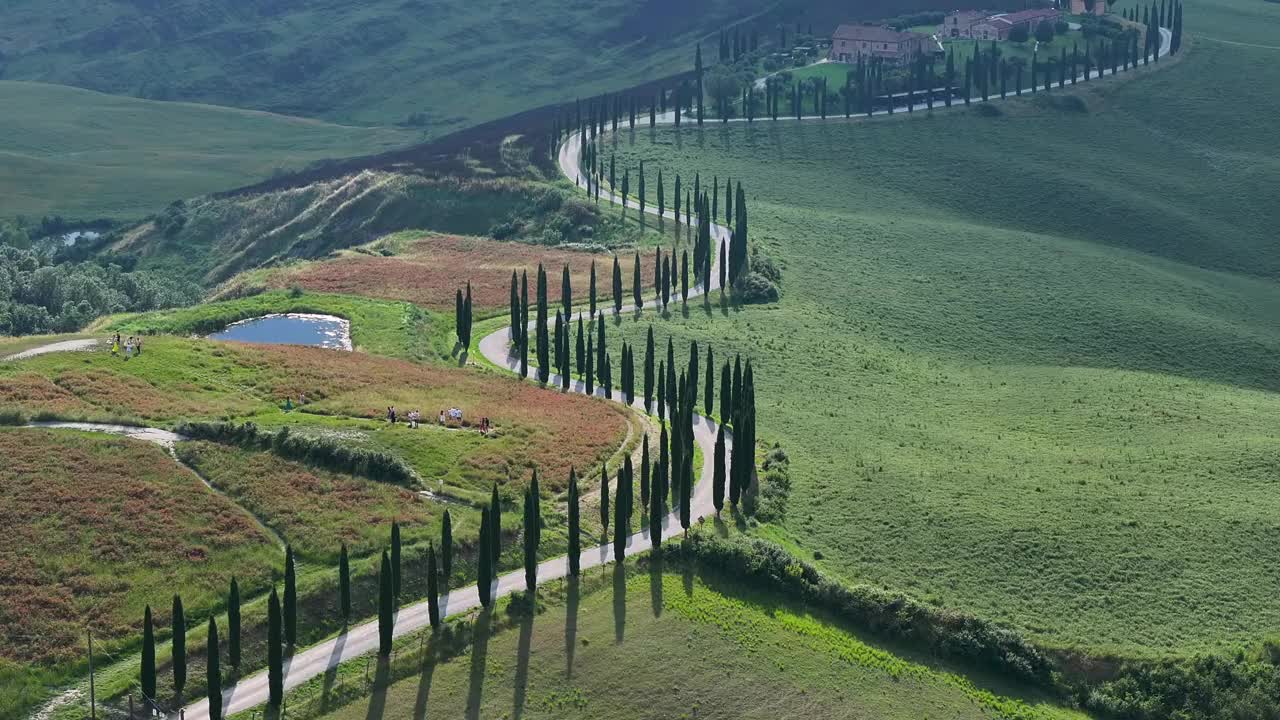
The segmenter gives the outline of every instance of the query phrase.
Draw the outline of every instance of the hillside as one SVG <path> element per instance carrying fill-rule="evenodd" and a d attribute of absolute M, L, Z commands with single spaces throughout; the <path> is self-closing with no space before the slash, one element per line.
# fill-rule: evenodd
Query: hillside
<path fill-rule="evenodd" d="M 1216 98 L 1275 76 L 1274 51 L 1198 41 L 1193 51 L 1154 73 L 1076 89 L 1081 104 L 1038 98 L 1002 104 L 996 112 L 958 111 L 872 121 L 736 126 L 705 131 L 668 129 L 618 145 L 628 167 L 744 179 L 755 243 L 784 266 L 782 302 L 721 317 L 697 313 L 669 324 L 678 348 L 694 338 L 724 354 L 750 353 L 761 376 L 762 418 L 795 457 L 793 504 L 782 526 L 769 531 L 848 579 L 876 582 L 1015 624 L 1048 645 L 1141 655 L 1196 651 L 1258 639 L 1280 625 L 1265 592 L 1274 575 L 1263 551 L 1279 499 L 1272 486 L 1280 451 L 1275 428 L 1280 421 L 1280 289 L 1272 230 L 1280 218 L 1266 191 L 1280 180 L 1280 160 L 1266 128 L 1277 109 L 1271 97 L 1224 114 Z M 1245 11 L 1235 2 L 1212 7 L 1222 17 Z M 625 324 L 627 340 L 642 341 L 646 327 Z M 1265 7 L 1252 20 L 1268 23 Z"/>
<path fill-rule="evenodd" d="M 0 81 L 0 137 L 0 217 L 59 215 L 76 218 L 134 219 L 159 209 L 174 200 L 256 182 L 280 171 L 293 171 L 327 158 L 380 152 L 414 142 L 421 133 L 405 128 L 358 128 L 281 115 L 200 104 L 151 101 L 41 83 Z"/>
<path fill-rule="evenodd" d="M 66 84 L 110 93 L 156 99 L 193 101 L 365 124 L 405 123 L 412 114 L 431 135 L 554 101 L 583 97 L 687 69 L 694 40 L 729 20 L 741 18 L 774 4 L 765 0 L 742 2 L 719 0 L 688 6 L 667 1 L 568 3 L 539 0 L 460 4 L 415 0 L 272 2 L 264 0 L 185 0 L 157 5 L 119 0 L 77 0 L 52 4 L 46 0 L 18 0 L 1 9 L 0 77 Z"/>

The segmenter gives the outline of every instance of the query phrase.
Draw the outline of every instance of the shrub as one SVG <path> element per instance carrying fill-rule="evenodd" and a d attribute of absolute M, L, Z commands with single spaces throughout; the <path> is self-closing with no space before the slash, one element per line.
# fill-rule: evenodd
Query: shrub
<path fill-rule="evenodd" d="M 1055 22 L 1054 27 L 1055 33 L 1058 35 L 1066 34 L 1070 28 L 1067 21 L 1060 19 Z"/>
<path fill-rule="evenodd" d="M 1030 35 L 1029 27 L 1025 24 L 1019 24 L 1010 30 L 1009 40 L 1013 42 L 1020 43 L 1028 42 Z"/>
<path fill-rule="evenodd" d="M 180 424 L 176 430 L 179 435 L 252 449 L 267 450 L 287 459 L 296 460 L 327 469 L 365 477 L 372 480 L 405 485 L 415 485 L 417 477 L 413 470 L 398 458 L 388 453 L 343 445 L 332 439 L 302 436 L 290 433 L 287 427 L 273 433 L 261 431 L 254 423 L 198 422 Z"/>
<path fill-rule="evenodd" d="M 781 520 L 785 516 L 791 485 L 789 473 L 789 459 L 786 452 L 776 443 L 766 456 L 761 466 L 764 473 L 760 481 L 759 497 L 755 510 L 756 517 L 763 522 L 769 522 Z"/>
<path fill-rule="evenodd" d="M 756 253 L 752 255 L 750 262 L 750 270 L 763 276 L 772 283 L 777 284 L 781 284 L 781 272 L 774 261 L 769 257 L 762 254 Z"/>
<path fill-rule="evenodd" d="M 1047 20 L 1043 20 L 1036 26 L 1035 36 L 1038 41 L 1043 43 L 1052 42 L 1055 34 L 1054 25 Z"/>
<path fill-rule="evenodd" d="M 745 304 L 776 302 L 779 298 L 779 290 L 771 281 L 762 274 L 753 271 L 747 273 L 740 278 L 733 288 L 734 296 L 738 302 Z"/>

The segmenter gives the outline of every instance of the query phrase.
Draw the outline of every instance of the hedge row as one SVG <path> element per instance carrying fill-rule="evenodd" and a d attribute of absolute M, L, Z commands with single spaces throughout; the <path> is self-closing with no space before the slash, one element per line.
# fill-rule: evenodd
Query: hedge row
<path fill-rule="evenodd" d="M 273 433 L 261 430 L 252 422 L 241 424 L 222 422 L 183 423 L 175 430 L 178 434 L 194 439 L 206 440 L 253 449 L 268 450 L 280 456 L 330 470 L 364 477 L 373 480 L 409 486 L 415 484 L 417 477 L 413 470 L 400 459 L 388 453 L 343 445 L 332 439 L 291 434 L 286 426 Z"/>
<path fill-rule="evenodd" d="M 1015 632 L 972 616 L 925 605 L 905 595 L 867 586 L 847 586 L 827 578 L 810 565 L 796 558 L 777 545 L 757 539 L 740 538 L 724 539 L 695 535 L 687 543 L 667 543 L 663 553 L 677 560 L 694 560 L 704 567 L 763 584 L 785 595 L 819 607 L 887 638 L 921 646 L 938 655 L 979 664 L 999 672 L 1056 692 L 1061 690 L 1056 680 L 1050 659 Z"/>

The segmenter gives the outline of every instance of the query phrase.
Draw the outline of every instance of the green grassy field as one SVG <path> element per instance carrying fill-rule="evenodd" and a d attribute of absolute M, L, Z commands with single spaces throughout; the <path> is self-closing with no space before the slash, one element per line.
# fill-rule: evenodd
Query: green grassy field
<path fill-rule="evenodd" d="M 410 144 L 420 137 L 419 131 L 400 128 L 357 128 L 283 115 L 190 103 L 159 102 L 112 95 L 58 85 L 0 80 L 0 102 L 7 110 L 0 119 L 0 135 L 6 139 L 0 147 L 0 217 L 62 215 L 67 217 L 131 219 L 155 212 L 174 200 L 252 183 L 270 176 L 278 170 L 299 170 L 313 162 L 329 158 L 374 153 Z"/>
<path fill-rule="evenodd" d="M 1257 639 L 1280 626 L 1266 591 L 1278 578 L 1264 551 L 1277 535 L 1271 518 L 1280 503 L 1271 483 L 1279 466 L 1279 266 L 1268 239 L 1278 218 L 1268 192 L 1280 170 L 1267 127 L 1276 110 L 1273 97 L 1225 115 L 1217 98 L 1274 75 L 1273 52 L 1200 42 L 1172 68 L 1083 94 L 1088 113 L 1041 99 L 1004 105 L 998 118 L 963 112 L 851 124 L 839 121 L 660 132 L 623 149 L 629 164 L 745 179 L 755 244 L 785 266 L 781 303 L 708 318 L 700 310 L 669 324 L 680 346 L 693 338 L 755 359 L 762 437 L 780 439 L 793 458 L 791 511 L 782 526 L 766 531 L 847 578 L 877 582 L 1020 627 L 1045 644 L 1138 654 L 1186 652 Z M 1235 3 L 1197 9 L 1197 14 L 1243 12 Z M 629 340 L 642 341 L 643 323 L 626 324 Z"/>
<path fill-rule="evenodd" d="M 544 587 L 542 611 L 535 615 L 486 614 L 455 632 L 454 641 L 468 644 L 459 654 L 423 664 L 414 652 L 422 647 L 420 637 L 403 640 L 398 662 L 378 672 L 379 686 L 346 703 L 338 699 L 363 688 L 364 661 L 349 663 L 331 677 L 304 685 L 289 697 L 290 714 L 301 717 L 394 719 L 426 716 L 539 718 L 638 717 L 761 718 L 787 717 L 892 718 L 1081 718 L 1085 716 L 1018 694 L 1016 689 L 886 648 L 821 615 L 736 583 L 673 571 L 633 570 L 627 576 L 611 568 L 590 573 L 579 585 Z"/>

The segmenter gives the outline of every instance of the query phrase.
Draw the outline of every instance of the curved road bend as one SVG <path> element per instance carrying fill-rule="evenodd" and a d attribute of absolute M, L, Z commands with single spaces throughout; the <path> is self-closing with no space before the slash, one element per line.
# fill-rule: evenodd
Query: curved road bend
<path fill-rule="evenodd" d="M 352 627 L 342 634 L 295 654 L 286 661 L 284 683 L 286 691 L 322 674 L 333 667 L 376 650 L 378 643 L 377 620 Z M 691 503 L 691 515 L 695 521 L 713 513 L 711 482 L 717 424 L 695 413 L 694 420 L 695 440 L 703 451 L 703 464 Z M 223 711 L 225 715 L 241 712 L 265 703 L 268 697 L 266 670 L 243 678 L 224 693 Z M 509 353 L 510 331 L 509 327 L 483 338 L 480 343 L 481 354 L 498 366 L 518 373 L 519 361 Z M 579 168 L 583 137 L 574 132 L 561 146 L 558 157 L 561 172 L 584 188 L 585 178 Z M 465 613 L 480 606 L 478 588 L 473 585 L 452 590 L 441 598 L 442 614 L 447 617 Z M 396 617 L 395 634 L 398 638 L 429 626 L 427 601 L 401 607 Z M 612 545 L 602 545 L 582 551 L 580 558 L 581 568 L 586 569 L 607 564 L 612 556 Z M 494 586 L 495 598 L 525 589 L 523 569 L 499 577 Z M 563 578 L 568 574 L 567 556 L 540 562 L 538 576 L 544 580 Z M 628 537 L 626 556 L 647 551 L 651 545 L 647 529 Z M 187 720 L 209 720 L 207 700 L 201 700 L 184 708 Z M 681 532 L 677 514 L 673 513 L 664 518 L 663 539 L 677 537 Z M 22 353 L 9 359 L 18 359 L 44 353 L 83 348 L 47 346 Z M 724 226 L 712 223 L 712 233 L 718 244 L 730 242 L 731 234 Z M 1170 30 L 1161 28 L 1161 57 L 1169 54 L 1172 36 Z M 619 196 L 602 190 L 601 196 L 613 204 L 625 204 Z M 712 267 L 710 290 L 718 289 L 718 268 Z M 585 393 L 584 383 L 573 379 L 570 386 L 572 392 Z M 690 295 L 696 297 L 704 293 L 702 286 L 690 288 Z M 559 376 L 552 374 L 547 385 L 558 388 Z M 638 201 L 627 199 L 626 207 L 639 209 Z M 659 214 L 653 207 L 646 207 L 645 212 L 655 216 Z M 1091 71 L 1092 77 L 1103 77 L 1103 71 Z M 603 398 L 603 390 L 597 387 L 595 395 Z M 828 120 L 843 121 L 847 118 L 832 116 Z M 746 122 L 745 118 L 732 118 L 730 122 Z M 662 216 L 677 221 L 669 211 Z M 669 124 L 669 118 L 661 118 L 659 124 Z M 718 253 L 713 251 L 713 262 L 718 263 Z M 581 311 L 569 320 L 586 316 Z M 726 433 L 727 444 L 731 449 L 731 437 Z M 874 115 L 888 114 L 887 110 L 879 110 Z M 632 310 L 632 306 L 625 306 L 623 312 Z M 921 102 L 916 108 L 928 107 Z M 642 403 L 635 406 L 643 412 Z"/>

